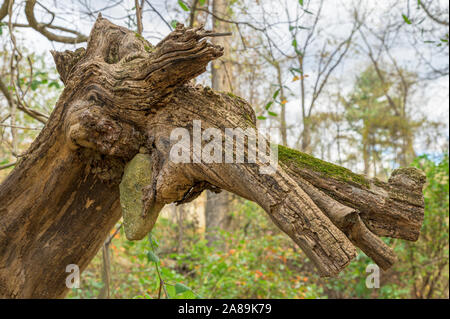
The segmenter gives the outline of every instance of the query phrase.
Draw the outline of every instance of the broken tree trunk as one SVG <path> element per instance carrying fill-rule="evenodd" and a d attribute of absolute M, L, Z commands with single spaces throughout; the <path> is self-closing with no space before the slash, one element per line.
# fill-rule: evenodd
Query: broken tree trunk
<path fill-rule="evenodd" d="M 290 236 L 306 253 L 323 276 L 335 276 L 356 256 L 355 246 L 359 247 L 383 268 L 388 268 L 395 260 L 395 254 L 376 236 L 387 236 L 412 240 L 417 239 L 423 218 L 422 186 L 425 180 L 421 172 L 412 168 L 395 170 L 388 183 L 366 178 L 339 167 L 283 147 L 279 148 L 280 165 L 270 174 L 260 173 L 266 164 L 259 158 L 251 163 L 202 161 L 210 152 L 198 153 L 197 147 L 217 150 L 224 145 L 222 137 L 216 140 L 213 136 L 229 128 L 256 131 L 254 111 L 244 100 L 231 94 L 215 92 L 208 88 L 189 85 L 189 80 L 204 72 L 208 62 L 220 56 L 222 49 L 207 42 L 203 38 L 216 35 L 199 28 L 187 29 L 180 25 L 155 47 L 136 33 L 113 24 L 100 16 L 94 26 L 86 49 L 52 53 L 65 88 L 46 126 L 0 187 L 0 297 L 13 298 L 35 297 L 46 298 L 63 297 L 68 290 L 65 285 L 67 264 L 77 264 L 82 271 L 101 246 L 110 230 L 121 216 L 121 204 L 124 211 L 124 228 L 129 239 L 140 239 L 152 228 L 162 206 L 174 202 L 181 204 L 193 199 L 206 189 L 217 192 L 223 189 L 258 203 L 280 229 Z M 139 176 L 136 170 L 125 174 L 126 180 L 119 187 L 125 167 L 138 153 L 149 173 L 142 180 L 136 197 L 119 200 L 119 189 L 132 191 L 133 176 Z M 188 151 L 188 163 L 172 160 L 174 146 Z M 188 132 L 194 140 L 173 140 L 172 132 Z M 204 131 L 211 135 L 196 145 L 195 135 Z M 248 160 L 252 148 L 248 142 L 244 155 Z M 236 145 L 232 150 L 234 158 L 239 156 Z M 195 124 L 197 120 L 203 126 L 199 132 Z"/>

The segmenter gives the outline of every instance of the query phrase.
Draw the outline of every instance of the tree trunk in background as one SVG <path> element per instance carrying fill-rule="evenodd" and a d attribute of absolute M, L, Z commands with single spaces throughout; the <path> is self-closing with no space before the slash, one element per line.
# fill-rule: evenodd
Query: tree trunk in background
<path fill-rule="evenodd" d="M 222 57 L 220 59 L 212 61 L 211 65 L 212 83 L 212 88 L 215 90 L 233 92 L 233 83 L 232 79 L 233 75 L 232 68 L 233 66 L 230 60 L 231 56 L 230 51 L 231 50 L 230 43 L 230 37 L 218 37 L 212 39 L 212 44 L 219 45 L 224 48 Z M 229 4 L 229 0 L 213 0 L 213 15 L 220 17 L 227 17 L 227 15 Z M 213 17 L 213 32 L 230 32 L 231 30 L 230 24 L 221 21 Z"/>
<path fill-rule="evenodd" d="M 282 144 L 284 146 L 288 146 L 287 143 L 287 132 L 286 115 L 286 111 L 285 104 L 281 102 L 280 123 L 280 132 Z M 277 76 L 277 80 L 280 91 L 280 99 L 282 102 L 286 100 L 286 96 L 285 96 L 282 78 L 282 73 L 281 68 L 278 62 L 276 64 Z"/>
<path fill-rule="evenodd" d="M 413 159 L 417 156 L 415 151 L 414 149 L 413 142 L 412 133 L 410 128 L 405 128 L 400 132 L 402 132 L 402 136 L 401 155 L 400 159 L 399 164 L 401 167 L 405 167 L 409 166 Z"/>
<path fill-rule="evenodd" d="M 303 127 L 301 143 L 301 150 L 306 153 L 311 153 L 311 135 L 310 128 L 309 117 L 307 117 L 303 119 Z"/>
<path fill-rule="evenodd" d="M 298 59 L 300 72 L 300 97 L 301 109 L 303 129 L 301 135 L 300 148 L 303 152 L 310 153 L 310 127 L 309 116 L 308 111 L 306 107 L 306 99 L 305 101 L 306 93 L 305 85 L 304 70 L 303 57 L 299 55 Z"/>
<path fill-rule="evenodd" d="M 368 176 L 369 175 L 370 163 L 370 145 L 368 144 L 367 137 L 363 137 L 362 146 L 362 152 L 364 167 L 364 174 Z"/>
<path fill-rule="evenodd" d="M 212 192 L 208 190 L 205 211 L 205 226 L 206 236 L 209 246 L 217 240 L 217 229 L 226 229 L 230 226 L 231 218 L 229 213 L 232 196 L 228 192 L 224 191 L 217 193 Z M 230 47 L 229 38 L 224 37 L 213 39 L 213 43 L 224 47 L 224 53 L 221 59 L 212 61 L 211 66 L 211 85 L 214 90 L 219 91 L 233 92 L 232 77 L 232 63 L 230 63 Z M 226 17 L 229 3 L 229 0 L 213 0 L 212 2 L 214 15 L 220 17 Z M 226 32 L 230 31 L 230 24 L 220 21 L 213 16 L 213 31 L 218 32 Z"/>
<path fill-rule="evenodd" d="M 208 245 L 211 245 L 216 242 L 218 238 L 217 233 L 217 229 L 229 229 L 231 222 L 230 205 L 232 196 L 228 191 L 223 191 L 219 193 L 215 193 L 211 191 L 207 190 L 207 197 L 205 211 L 205 226 L 206 236 L 205 236 L 208 241 Z"/>

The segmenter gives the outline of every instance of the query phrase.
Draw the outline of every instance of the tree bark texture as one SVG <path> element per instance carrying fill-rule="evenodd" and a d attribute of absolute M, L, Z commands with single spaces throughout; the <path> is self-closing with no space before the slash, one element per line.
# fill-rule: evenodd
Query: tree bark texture
<path fill-rule="evenodd" d="M 422 189 L 425 179 L 421 171 L 411 168 L 395 170 L 387 183 L 366 178 L 343 168 L 284 147 L 279 147 L 279 167 L 274 174 L 260 174 L 261 163 L 204 163 L 195 158 L 195 152 L 190 153 L 192 163 L 176 163 L 168 157 L 175 142 L 169 138 L 174 128 L 185 128 L 192 133 L 194 120 L 201 120 L 203 129 L 256 128 L 254 111 L 246 101 L 231 94 L 215 92 L 209 88 L 190 84 L 190 80 L 205 71 L 207 64 L 222 54 L 222 48 L 204 40 L 216 35 L 201 28 L 187 29 L 180 25 L 155 47 L 138 34 L 118 26 L 99 16 L 91 32 L 86 49 L 52 53 L 65 88 L 47 124 L 11 173 L 0 186 L 0 296 L 6 298 L 62 298 L 69 291 L 65 284 L 67 264 L 76 264 L 83 270 L 101 247 L 108 233 L 121 216 L 119 185 L 126 165 L 140 152 L 150 158 L 151 181 L 142 191 L 142 224 L 145 230 L 133 239 L 139 239 L 153 227 L 154 222 L 146 223 L 146 219 L 155 220 L 164 205 L 175 202 L 179 204 L 191 201 L 206 189 L 216 191 L 225 190 L 258 203 L 278 227 L 300 246 L 315 265 L 322 276 L 334 276 L 344 269 L 356 255 L 356 247 L 360 248 L 382 267 L 387 269 L 395 260 L 395 254 L 377 236 L 385 236 L 413 240 L 418 238 L 424 211 Z"/>

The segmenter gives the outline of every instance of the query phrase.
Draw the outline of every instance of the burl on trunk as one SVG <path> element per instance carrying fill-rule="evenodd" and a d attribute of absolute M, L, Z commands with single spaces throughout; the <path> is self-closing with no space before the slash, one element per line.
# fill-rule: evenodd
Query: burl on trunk
<path fill-rule="evenodd" d="M 422 188 L 425 181 L 423 173 L 413 168 L 396 169 L 387 183 L 365 177 L 302 153 L 279 146 L 279 167 L 273 174 L 261 174 L 262 163 L 259 159 L 252 163 L 205 163 L 197 158 L 190 142 L 184 146 L 190 151 L 191 163 L 178 163 L 170 159 L 171 149 L 175 142 L 169 137 L 175 128 L 183 128 L 192 133 L 194 120 L 201 121 L 202 129 L 217 129 L 223 132 L 227 128 L 256 129 L 253 109 L 246 101 L 231 94 L 215 92 L 208 88 L 191 84 L 190 80 L 204 72 L 208 62 L 221 56 L 222 49 L 207 42 L 206 38 L 218 35 L 199 28 L 187 29 L 180 25 L 155 47 L 136 33 L 113 24 L 100 16 L 92 29 L 86 49 L 52 53 L 65 88 L 47 124 L 13 171 L 0 186 L 0 296 L 8 298 L 40 297 L 45 298 L 63 297 L 67 292 L 65 282 L 67 265 L 76 264 L 83 270 L 99 249 L 108 233 L 124 211 L 126 234 L 131 239 L 140 239 L 151 229 L 162 207 L 171 202 L 184 203 L 193 199 L 206 189 L 217 191 L 224 189 L 258 203 L 267 213 L 274 223 L 302 248 L 323 276 L 334 276 L 349 264 L 359 247 L 385 270 L 395 262 L 395 254 L 378 236 L 417 240 L 423 219 L 424 207 Z M 135 176 L 139 181 L 133 195 L 132 187 Z M 142 165 L 137 169 L 133 166 L 138 159 Z M 120 204 L 120 188 L 123 194 Z"/>

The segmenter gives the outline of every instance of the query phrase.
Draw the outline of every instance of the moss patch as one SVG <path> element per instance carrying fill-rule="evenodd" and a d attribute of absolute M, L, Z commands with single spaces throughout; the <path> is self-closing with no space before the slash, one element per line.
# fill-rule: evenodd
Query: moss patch
<path fill-rule="evenodd" d="M 135 33 L 135 37 L 139 39 L 144 40 L 144 37 L 138 33 L 136 31 Z"/>
<path fill-rule="evenodd" d="M 280 161 L 286 164 L 292 163 L 296 166 L 314 171 L 335 179 L 346 182 L 350 182 L 367 187 L 370 185 L 369 180 L 362 175 L 356 174 L 348 169 L 316 158 L 308 154 L 279 145 L 278 148 L 278 157 Z"/>
<path fill-rule="evenodd" d="M 141 35 L 136 32 L 135 33 L 135 37 L 144 45 L 144 49 L 145 51 L 150 53 L 154 51 L 154 47 L 151 45 L 149 41 L 148 41 Z"/>
<path fill-rule="evenodd" d="M 248 126 L 256 129 L 256 126 L 254 122 L 249 114 L 245 114 L 245 116 L 246 122 L 250 125 Z"/>
<path fill-rule="evenodd" d="M 229 97 L 234 98 L 238 98 L 236 95 L 231 92 L 225 92 Z"/>

